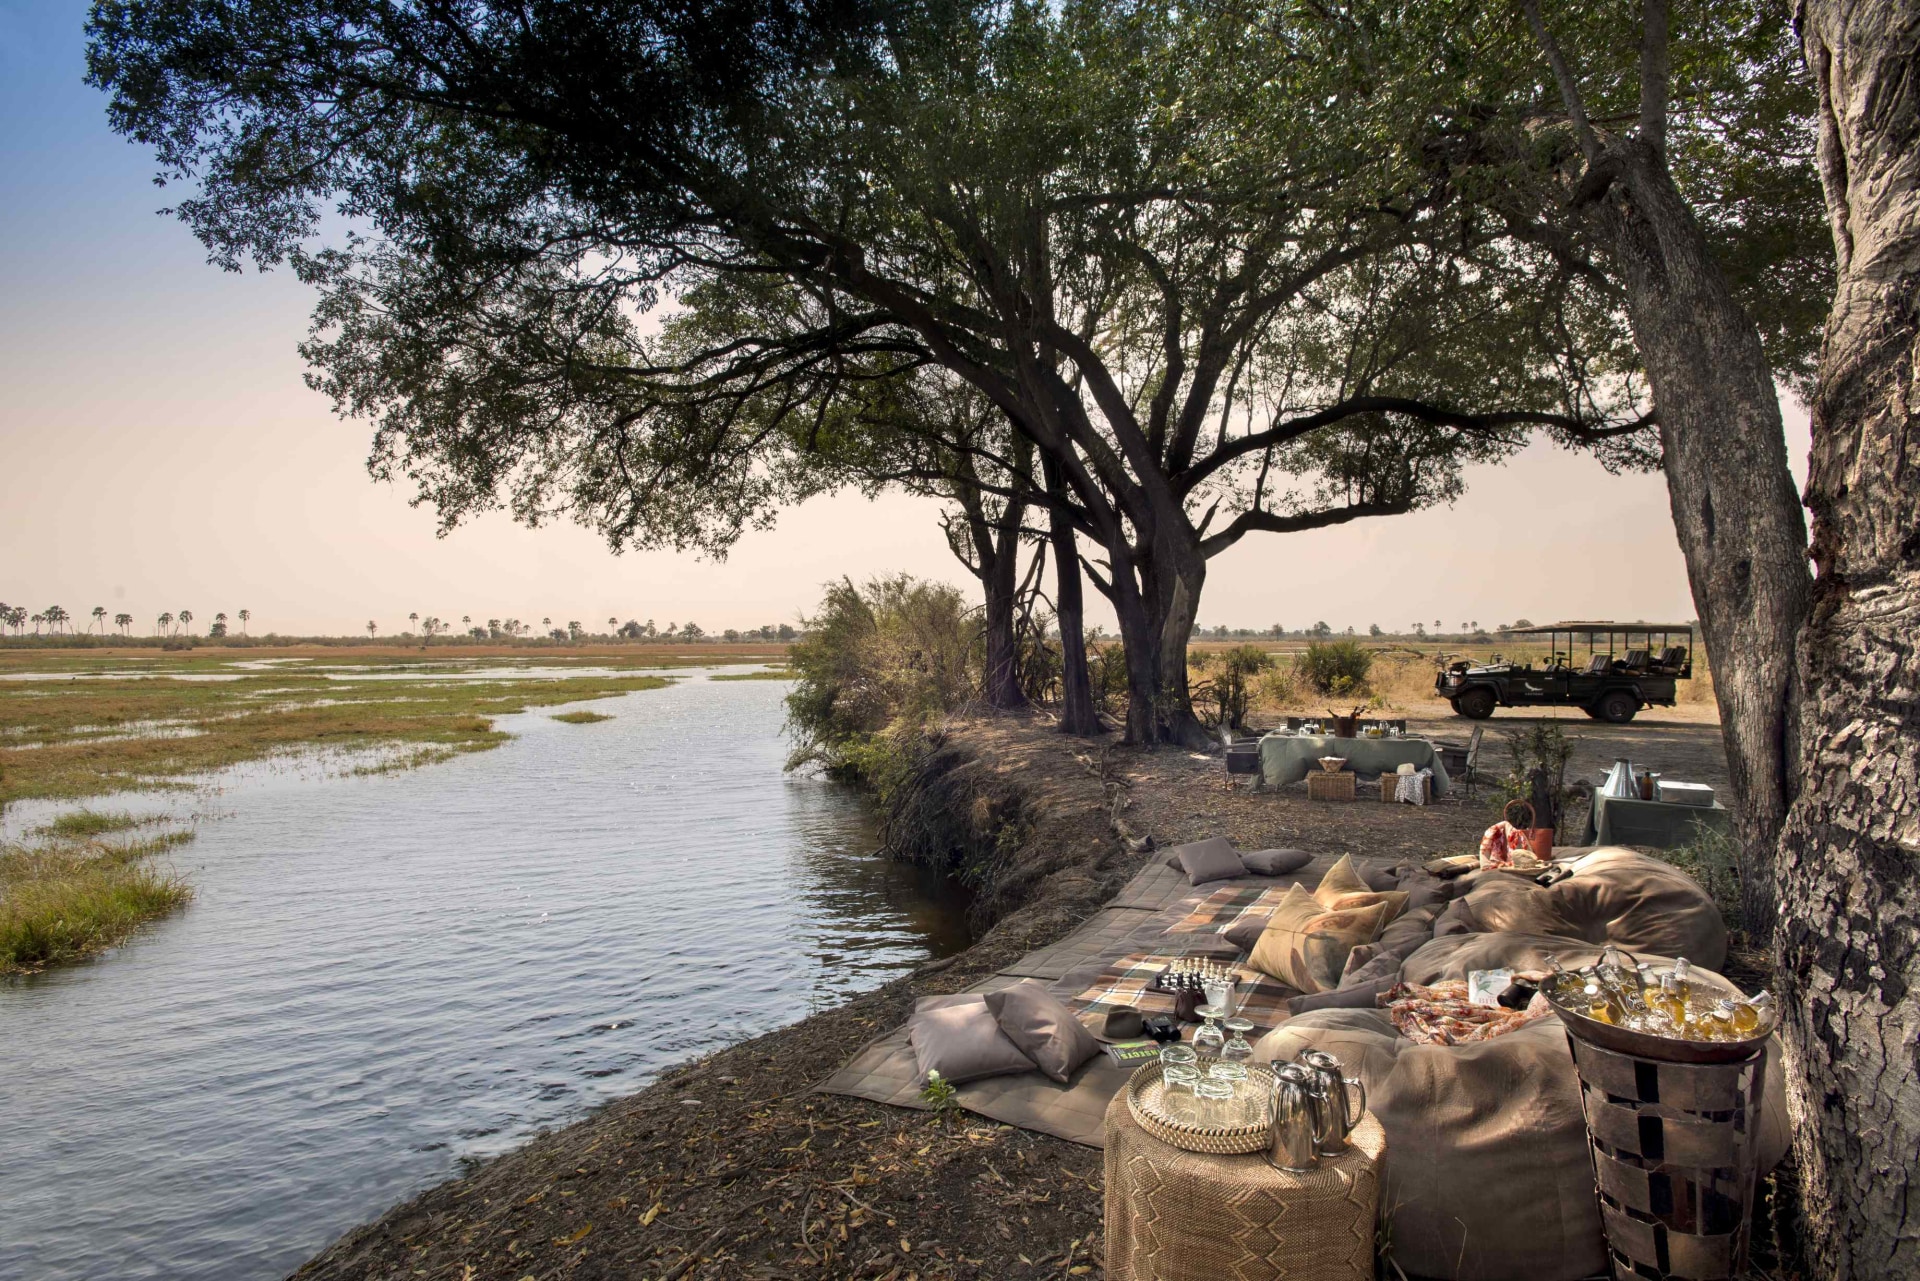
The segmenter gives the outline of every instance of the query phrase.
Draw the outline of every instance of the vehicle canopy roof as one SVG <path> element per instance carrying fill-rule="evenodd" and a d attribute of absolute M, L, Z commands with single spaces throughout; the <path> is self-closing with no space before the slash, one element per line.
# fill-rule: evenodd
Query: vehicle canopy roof
<path fill-rule="evenodd" d="M 1564 621 L 1551 624 L 1505 629 L 1510 634 L 1521 635 L 1569 632 L 1657 633 L 1684 632 L 1691 635 L 1693 628 L 1692 623 L 1619 623 L 1608 621 Z"/>

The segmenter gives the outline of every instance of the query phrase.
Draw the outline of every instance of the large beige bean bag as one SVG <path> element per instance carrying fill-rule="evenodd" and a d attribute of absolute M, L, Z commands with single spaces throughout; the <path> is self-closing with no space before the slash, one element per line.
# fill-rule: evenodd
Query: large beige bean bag
<path fill-rule="evenodd" d="M 1610 942 L 1637 954 L 1644 952 L 1670 957 L 1685 956 L 1694 963 L 1714 969 L 1724 963 L 1728 941 L 1727 929 L 1710 896 L 1687 874 L 1659 860 L 1624 849 L 1602 848 L 1573 862 L 1573 874 L 1547 888 L 1512 872 L 1476 873 L 1460 899 L 1465 914 L 1479 931 L 1571 938 L 1598 945 Z"/>

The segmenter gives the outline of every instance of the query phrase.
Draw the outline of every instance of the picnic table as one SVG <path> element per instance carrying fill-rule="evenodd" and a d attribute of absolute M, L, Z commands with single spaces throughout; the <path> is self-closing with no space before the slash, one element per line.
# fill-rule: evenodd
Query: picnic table
<path fill-rule="evenodd" d="M 1353 738 L 1276 733 L 1263 736 L 1259 743 L 1260 775 L 1264 787 L 1277 787 L 1303 780 L 1311 770 L 1319 770 L 1318 757 L 1339 756 L 1347 760 L 1346 768 L 1360 774 L 1394 773 L 1402 762 L 1433 770 L 1433 794 L 1438 797 L 1448 793 L 1450 781 L 1440 755 L 1431 741 L 1419 738 Z"/>
<path fill-rule="evenodd" d="M 1655 848 L 1673 848 L 1688 844 L 1704 829 L 1724 834 L 1731 832 L 1730 812 L 1716 801 L 1711 807 L 1668 802 L 1606 796 L 1595 791 L 1582 843 L 1587 846 L 1632 845 Z"/>

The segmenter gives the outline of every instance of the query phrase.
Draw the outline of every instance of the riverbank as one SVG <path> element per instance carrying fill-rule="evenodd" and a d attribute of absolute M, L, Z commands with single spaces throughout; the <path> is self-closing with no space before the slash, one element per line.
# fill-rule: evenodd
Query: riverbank
<path fill-rule="evenodd" d="M 667 1073 L 645 1089 L 423 1194 L 337 1242 L 295 1274 L 306 1281 L 409 1275 L 477 1281 L 565 1278 L 976 1277 L 1096 1276 L 1100 1270 L 1102 1157 L 1097 1150 L 961 1115 L 948 1119 L 810 1091 L 867 1041 L 904 1021 L 917 997 L 961 990 L 1068 932 L 1102 905 L 1151 856 L 1124 838 L 1149 834 L 1161 845 L 1221 832 L 1243 848 L 1290 844 L 1324 851 L 1411 855 L 1468 848 L 1490 819 L 1488 791 L 1475 803 L 1411 807 L 1317 805 L 1298 796 L 1226 789 L 1220 758 L 1177 751 L 1146 753 L 1061 737 L 1038 723 L 1009 717 L 952 726 L 928 775 L 949 814 L 962 815 L 949 851 L 1000 849 L 980 892 L 993 923 L 968 951 L 839 1006 Z M 1711 727 L 1677 723 L 1663 733 L 1717 739 Z M 1612 745 L 1582 742 L 1580 759 L 1605 757 Z M 996 831 L 1019 833 L 1006 844 L 981 839 Z"/>

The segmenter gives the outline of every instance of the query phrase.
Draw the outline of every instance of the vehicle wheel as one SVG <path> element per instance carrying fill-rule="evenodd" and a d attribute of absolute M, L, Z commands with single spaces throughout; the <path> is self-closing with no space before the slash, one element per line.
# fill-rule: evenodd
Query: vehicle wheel
<path fill-rule="evenodd" d="M 1484 688 L 1471 688 L 1461 693 L 1452 703 L 1457 713 L 1470 719 L 1481 720 L 1492 716 L 1497 702 L 1492 691 Z"/>
<path fill-rule="evenodd" d="M 1582 709 L 1589 718 L 1597 720 L 1601 719 L 1601 713 L 1597 707 L 1589 705 Z"/>
<path fill-rule="evenodd" d="M 1625 690 L 1614 690 L 1604 695 L 1597 704 L 1598 718 L 1614 724 L 1624 724 L 1632 721 L 1639 710 L 1639 698 L 1634 694 Z"/>

